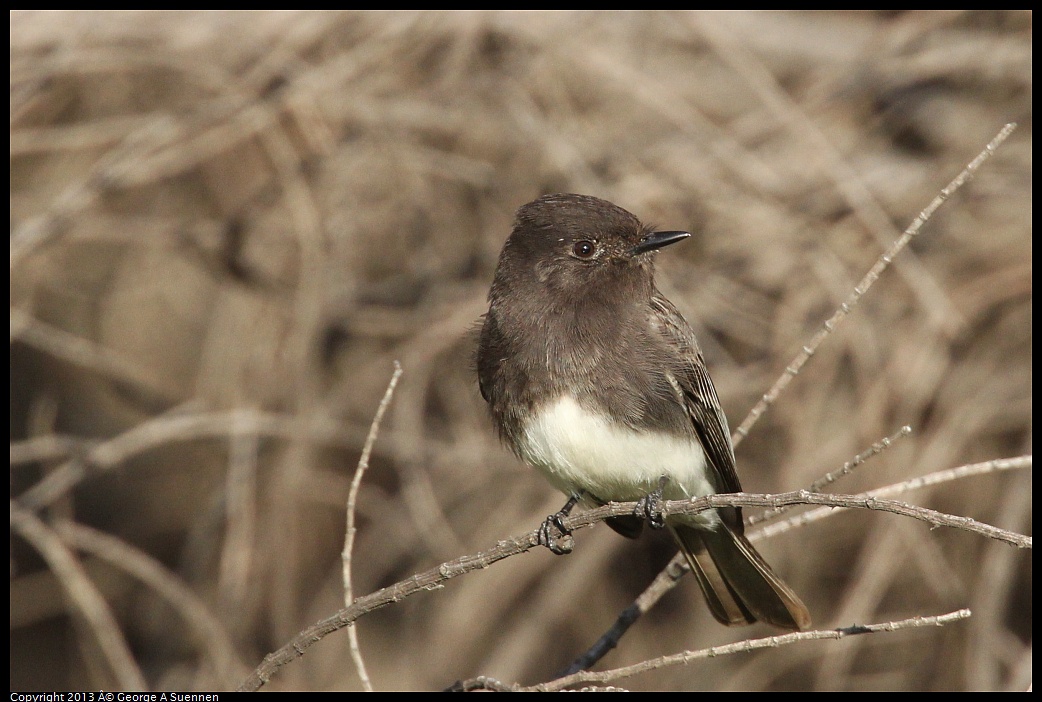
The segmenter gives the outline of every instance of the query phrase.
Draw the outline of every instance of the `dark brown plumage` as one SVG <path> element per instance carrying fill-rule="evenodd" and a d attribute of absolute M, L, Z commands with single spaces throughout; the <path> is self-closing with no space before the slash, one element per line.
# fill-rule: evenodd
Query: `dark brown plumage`
<path fill-rule="evenodd" d="M 665 475 L 664 497 L 670 500 L 741 491 L 728 426 L 694 334 L 679 312 L 654 286 L 653 251 L 689 236 L 684 232 L 651 232 L 632 214 L 604 200 L 584 195 L 546 195 L 519 209 L 513 231 L 503 248 L 489 295 L 490 306 L 483 323 L 478 352 L 479 386 L 502 438 L 519 457 L 539 469 L 557 488 L 595 504 L 636 500 L 655 490 Z M 809 628 L 810 614 L 796 595 L 780 580 L 745 537 L 740 508 L 726 508 L 692 517 L 669 517 L 667 524 L 692 568 L 714 616 L 724 624 L 744 624 L 762 620 L 787 629 Z M 608 521 L 615 530 L 630 538 L 640 534 L 642 522 L 635 517 Z"/>

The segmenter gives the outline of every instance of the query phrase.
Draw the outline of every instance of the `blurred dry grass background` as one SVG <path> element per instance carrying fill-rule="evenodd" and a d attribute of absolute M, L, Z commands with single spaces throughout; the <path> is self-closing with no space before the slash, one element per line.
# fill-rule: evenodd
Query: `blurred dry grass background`
<path fill-rule="evenodd" d="M 961 464 L 1031 453 L 1031 13 L 1022 11 L 630 13 L 458 12 L 15 12 L 11 13 L 11 495 L 53 527 L 105 600 L 148 685 L 158 689 L 232 688 L 267 653 L 342 606 L 340 567 L 345 498 L 366 432 L 397 358 L 405 369 L 361 490 L 354 591 L 360 595 L 534 527 L 563 500 L 497 443 L 475 384 L 471 336 L 515 208 L 544 192 L 572 191 L 606 197 L 661 227 L 692 230 L 696 237 L 659 258 L 659 283 L 697 330 L 733 428 L 888 244 L 1007 121 L 1021 125 L 1006 145 L 939 214 L 742 443 L 737 456 L 749 492 L 796 490 L 907 423 L 915 432 L 836 488 L 851 493 Z M 1023 690 L 1031 676 L 1031 552 L 890 515 L 848 512 L 760 546 L 825 628 L 972 608 L 975 617 L 957 625 L 725 657 L 620 682 L 629 689 Z M 357 629 L 376 689 L 435 689 L 477 674 L 524 682 L 543 681 L 591 644 L 673 555 L 660 533 L 630 543 L 601 526 L 580 532 L 570 557 L 534 552 L 366 616 Z M 11 534 L 11 690 L 113 689 L 121 686 L 82 616 L 68 605 L 55 572 L 20 535 Z M 693 582 L 684 582 L 600 664 L 605 667 L 771 633 L 766 627 L 729 631 L 711 620 Z M 1031 533 L 1031 470 L 988 475 L 907 495 L 911 502 Z M 358 689 L 342 631 L 278 673 L 270 689 Z M 161 564 L 150 583 L 128 572 Z"/>

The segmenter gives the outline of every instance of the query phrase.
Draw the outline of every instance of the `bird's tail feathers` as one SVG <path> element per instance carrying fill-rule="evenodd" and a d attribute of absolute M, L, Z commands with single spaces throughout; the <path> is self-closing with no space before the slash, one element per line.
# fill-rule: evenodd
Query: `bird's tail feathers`
<path fill-rule="evenodd" d="M 677 542 L 689 563 L 714 617 L 724 625 L 742 625 L 761 620 L 782 628 L 793 630 L 803 630 L 812 626 L 809 611 L 796 594 L 775 573 L 744 535 L 737 533 L 723 522 L 714 529 L 699 529 L 689 525 L 670 523 L 670 527 Z"/>

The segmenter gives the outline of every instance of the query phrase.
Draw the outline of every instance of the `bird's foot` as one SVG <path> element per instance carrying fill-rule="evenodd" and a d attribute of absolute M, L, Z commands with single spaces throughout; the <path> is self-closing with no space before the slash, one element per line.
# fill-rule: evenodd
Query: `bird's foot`
<path fill-rule="evenodd" d="M 661 505 L 663 498 L 663 493 L 667 480 L 667 476 L 661 476 L 657 489 L 649 493 L 636 502 L 637 504 L 634 510 L 634 515 L 645 520 L 652 529 L 661 529 L 666 525 L 665 518 L 662 512 Z"/>
<path fill-rule="evenodd" d="M 556 555 L 562 555 L 572 552 L 574 541 L 571 530 L 566 527 L 563 520 L 568 516 L 579 499 L 577 495 L 569 498 L 565 505 L 556 513 L 549 515 L 543 522 L 538 531 L 538 543 L 545 546 Z"/>

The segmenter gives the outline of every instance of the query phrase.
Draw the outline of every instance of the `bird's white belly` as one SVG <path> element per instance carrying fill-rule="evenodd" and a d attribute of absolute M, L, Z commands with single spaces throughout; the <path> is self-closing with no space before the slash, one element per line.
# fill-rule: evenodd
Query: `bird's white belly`
<path fill-rule="evenodd" d="M 669 477 L 664 493 L 667 500 L 702 496 L 717 492 L 706 476 L 706 458 L 703 449 L 694 437 L 687 439 L 660 432 L 635 430 L 583 409 L 572 397 L 565 396 L 545 406 L 527 422 L 520 448 L 524 459 L 545 473 L 550 482 L 566 493 L 585 491 L 603 501 L 629 501 L 638 499 L 657 488 L 662 475 Z M 711 512 L 698 521 L 716 522 L 716 514 Z"/>

